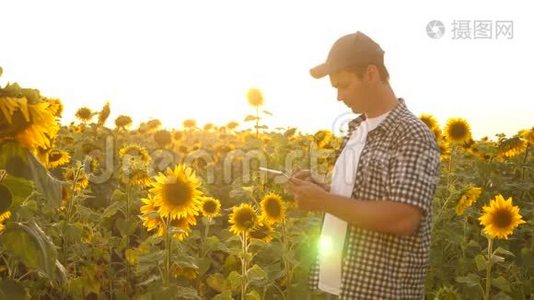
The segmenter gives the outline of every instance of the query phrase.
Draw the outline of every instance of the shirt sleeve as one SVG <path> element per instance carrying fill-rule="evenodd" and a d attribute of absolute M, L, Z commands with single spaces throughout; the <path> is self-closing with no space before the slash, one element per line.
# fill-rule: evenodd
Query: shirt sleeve
<path fill-rule="evenodd" d="M 439 150 L 434 142 L 418 138 L 410 138 L 401 142 L 390 159 L 389 170 L 387 177 L 387 187 L 386 191 L 388 200 L 413 205 L 423 210 L 427 215 L 431 210 L 432 200 L 439 177 L 439 173 L 440 155 Z"/>

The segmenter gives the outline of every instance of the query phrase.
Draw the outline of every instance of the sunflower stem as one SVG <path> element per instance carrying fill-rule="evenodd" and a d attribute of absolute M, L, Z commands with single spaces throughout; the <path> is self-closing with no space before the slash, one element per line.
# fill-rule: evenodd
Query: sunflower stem
<path fill-rule="evenodd" d="M 521 177 L 521 183 L 523 183 L 525 182 L 527 167 L 527 161 L 529 150 L 530 143 L 527 143 L 527 148 L 526 146 L 524 157 L 523 157 Z M 524 198 L 524 196 L 526 192 L 524 189 L 521 193 L 521 198 Z"/>
<path fill-rule="evenodd" d="M 493 239 L 488 237 L 488 262 L 486 270 L 486 284 L 485 291 L 484 300 L 489 300 L 491 284 L 491 271 L 493 263 L 493 257 L 492 259 L 493 253 L 492 249 L 493 243 Z"/>
<path fill-rule="evenodd" d="M 207 252 L 205 248 L 207 237 L 208 239 L 209 227 L 211 222 L 210 218 L 205 217 L 203 218 L 206 218 L 206 222 L 203 224 L 205 224 L 204 231 L 202 246 L 202 250 L 201 257 L 204 258 L 207 254 Z"/>
<path fill-rule="evenodd" d="M 128 186 L 127 190 L 126 209 L 126 213 L 125 217 L 126 219 L 126 224 L 129 224 L 129 214 L 130 208 L 131 194 L 132 190 L 131 186 Z M 126 279 L 129 285 L 130 280 L 131 272 L 130 263 L 126 260 Z M 130 238 L 128 232 L 126 232 L 126 237 L 125 235 L 126 241 L 126 249 L 129 249 L 130 245 Z"/>
<path fill-rule="evenodd" d="M 291 283 L 292 278 L 291 269 L 288 261 L 287 256 L 290 251 L 288 251 L 288 245 L 286 227 L 286 220 L 285 217 L 281 224 L 282 241 L 283 247 L 283 252 L 282 256 L 284 267 L 285 273 L 287 277 L 286 282 L 286 287 L 285 292 L 283 295 L 283 299 L 288 299 L 289 295 L 289 287 Z"/>
<path fill-rule="evenodd" d="M 256 136 L 258 139 L 259 135 L 259 131 L 257 130 L 259 130 L 258 126 L 259 128 L 259 106 L 256 106 Z"/>
<path fill-rule="evenodd" d="M 447 181 L 447 186 L 448 190 L 451 184 L 451 175 L 453 167 L 453 160 L 455 149 L 456 148 L 453 144 L 452 147 L 451 152 L 448 164 Z"/>
<path fill-rule="evenodd" d="M 73 182 L 70 187 L 70 197 L 72 197 L 66 201 L 68 201 L 67 206 L 67 223 L 71 223 L 72 216 L 74 207 L 74 201 L 77 196 L 76 189 L 77 182 L 81 172 L 82 168 L 83 167 L 80 167 L 76 169 L 76 170 L 73 177 Z"/>
<path fill-rule="evenodd" d="M 242 256 L 241 260 L 242 264 L 242 269 L 241 290 L 241 299 L 244 300 L 245 298 L 247 286 L 247 247 L 248 249 L 247 240 L 247 234 L 244 230 L 241 236 L 242 244 Z"/>
<path fill-rule="evenodd" d="M 166 264 L 166 280 L 167 284 L 169 284 L 171 279 L 171 262 L 172 246 L 172 242 L 170 232 L 170 228 L 171 222 L 170 217 L 169 215 L 166 219 L 166 235 L 165 244 L 167 249 Z"/>

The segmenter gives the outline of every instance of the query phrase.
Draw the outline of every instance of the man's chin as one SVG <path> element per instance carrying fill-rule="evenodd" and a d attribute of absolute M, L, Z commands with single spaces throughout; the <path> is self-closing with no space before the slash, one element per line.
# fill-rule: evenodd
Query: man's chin
<path fill-rule="evenodd" d="M 360 114 L 362 113 L 354 108 L 351 108 L 352 112 L 355 114 Z"/>

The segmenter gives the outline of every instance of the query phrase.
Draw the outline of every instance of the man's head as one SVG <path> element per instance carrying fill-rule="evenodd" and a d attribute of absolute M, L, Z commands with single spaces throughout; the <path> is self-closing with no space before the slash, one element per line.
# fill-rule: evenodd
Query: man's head
<path fill-rule="evenodd" d="M 369 106 L 374 104 L 367 101 L 373 97 L 388 84 L 389 78 L 389 74 L 384 64 L 384 52 L 377 43 L 361 32 L 357 32 L 342 37 L 335 42 L 331 49 L 327 58 L 326 62 L 311 69 L 310 72 L 313 77 L 320 78 L 329 75 L 333 87 L 337 89 L 338 93 L 337 98 L 348 106 L 356 113 L 366 112 L 369 111 Z"/>

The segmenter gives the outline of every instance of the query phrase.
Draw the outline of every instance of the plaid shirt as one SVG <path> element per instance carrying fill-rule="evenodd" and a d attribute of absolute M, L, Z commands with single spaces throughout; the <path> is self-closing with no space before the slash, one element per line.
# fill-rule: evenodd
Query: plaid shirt
<path fill-rule="evenodd" d="M 421 209 L 424 213 L 416 233 L 410 236 L 403 236 L 366 230 L 349 224 L 343 249 L 341 299 L 423 299 L 425 277 L 429 256 L 431 237 L 431 203 L 439 176 L 439 150 L 433 134 L 422 121 L 407 109 L 403 99 L 399 99 L 399 103 L 376 129 L 369 132 L 360 159 L 356 175 L 352 198 L 365 201 L 391 201 L 413 205 Z M 363 114 L 349 123 L 349 134 L 343 139 L 342 150 L 354 130 L 366 119 Z M 319 278 L 319 261 L 310 269 L 310 288 L 317 289 Z"/>

